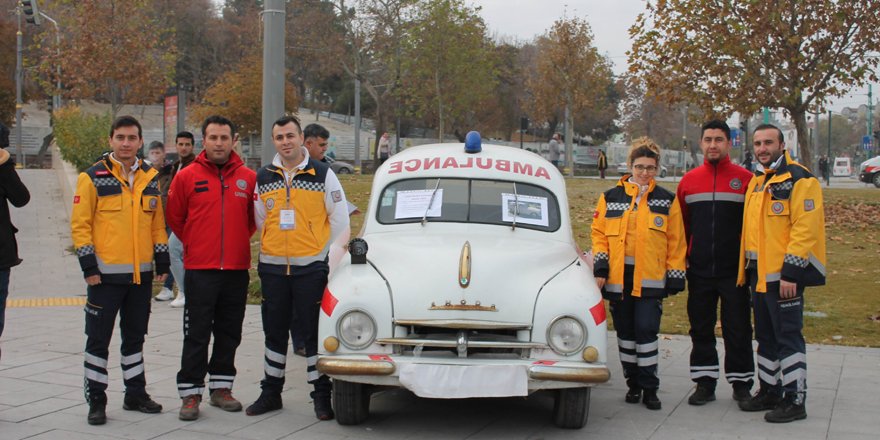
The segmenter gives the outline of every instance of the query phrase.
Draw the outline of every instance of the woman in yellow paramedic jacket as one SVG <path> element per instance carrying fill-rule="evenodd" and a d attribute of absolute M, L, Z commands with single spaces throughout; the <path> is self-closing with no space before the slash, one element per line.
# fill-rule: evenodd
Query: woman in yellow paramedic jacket
<path fill-rule="evenodd" d="M 635 140 L 629 152 L 628 161 L 632 174 L 625 174 L 615 186 L 600 196 L 594 216 L 591 233 L 594 262 L 594 275 L 604 297 L 609 300 L 612 318 L 617 333 L 620 358 L 629 389 L 625 397 L 627 403 L 637 403 L 641 400 L 649 409 L 656 410 L 662 408 L 656 392 L 659 386 L 658 367 L 658 339 L 663 298 L 684 290 L 686 249 L 684 228 L 679 205 L 675 200 L 675 193 L 656 185 L 654 177 L 660 167 L 660 148 L 648 137 Z"/>

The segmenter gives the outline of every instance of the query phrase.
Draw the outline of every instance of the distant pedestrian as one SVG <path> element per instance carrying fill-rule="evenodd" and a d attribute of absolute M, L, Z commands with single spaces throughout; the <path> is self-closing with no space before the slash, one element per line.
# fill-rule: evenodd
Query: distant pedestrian
<path fill-rule="evenodd" d="M 597 161 L 597 166 L 601 179 L 605 179 L 605 172 L 608 166 L 607 162 L 607 158 L 603 150 L 599 150 L 599 155 Z"/>
<path fill-rule="evenodd" d="M 558 168 L 559 164 L 559 160 L 561 155 L 560 138 L 560 133 L 554 133 L 551 138 L 548 145 L 549 149 L 548 159 L 554 166 Z"/>
<path fill-rule="evenodd" d="M 818 166 L 822 179 L 826 181 L 826 185 L 829 181 L 829 166 L 830 162 L 828 156 L 822 155 L 819 160 Z"/>
<path fill-rule="evenodd" d="M 317 370 L 318 351 L 318 322 L 322 296 L 327 285 L 329 249 L 334 240 L 349 228 L 348 208 L 341 184 L 329 166 L 309 156 L 309 150 L 303 147 L 299 122 L 294 116 L 284 116 L 273 124 L 272 133 L 276 154 L 272 163 L 260 169 L 257 174 L 258 188 L 254 194 L 257 223 L 262 228 L 261 245 L 258 269 L 263 296 L 262 316 L 265 341 L 264 378 L 261 382 L 261 395 L 246 411 L 248 415 L 258 415 L 283 408 L 281 394 L 285 381 L 288 334 L 293 319 L 299 322 L 297 329 L 305 339 L 307 381 L 313 386 L 312 396 L 316 418 L 329 421 L 334 415 L 331 405 L 331 381 Z"/>
<path fill-rule="evenodd" d="M 806 418 L 807 360 L 803 334 L 804 288 L 824 285 L 826 276 L 825 220 L 821 184 L 805 167 L 793 161 L 786 150 L 782 131 L 770 123 L 756 127 L 753 140 L 755 155 L 762 167 L 747 188 L 745 201 L 737 285 L 749 285 L 752 293 L 760 387 L 752 399 L 737 403 L 742 411 L 770 411 L 763 416 L 767 422 L 783 423 Z"/>
<path fill-rule="evenodd" d="M 167 220 L 173 232 L 182 242 L 186 251 L 184 255 L 186 298 L 184 309 L 184 336 L 180 371 L 177 375 L 178 392 L 183 401 L 178 415 L 181 420 L 196 420 L 199 415 L 199 406 L 205 386 L 205 374 L 211 375 L 208 384 L 211 405 L 233 412 L 242 410 L 241 403 L 232 396 L 231 391 L 236 374 L 235 353 L 241 341 L 251 260 L 250 237 L 256 230 L 252 197 L 256 181 L 256 173 L 248 168 L 232 148 L 238 137 L 235 125 L 224 116 L 210 116 L 201 125 L 205 148 L 196 158 L 192 165 L 181 170 L 173 178 L 169 195 Z M 213 334 L 213 348 L 209 362 L 208 353 Z"/>
<path fill-rule="evenodd" d="M 710 120 L 703 125 L 700 143 L 705 163 L 684 175 L 677 189 L 677 200 L 681 207 L 688 245 L 688 287 L 687 308 L 692 346 L 690 357 L 690 378 L 697 384 L 695 392 L 687 399 L 690 405 L 702 405 L 715 400 L 715 391 L 720 372 L 715 333 L 719 301 L 721 305 L 720 321 L 725 350 L 724 369 L 726 380 L 733 386 L 733 399 L 740 401 L 749 400 L 754 374 L 750 297 L 746 287 L 736 285 L 739 242 L 742 229 L 743 207 L 746 189 L 752 177 L 751 173 L 731 161 L 729 155 L 732 145 L 729 126 L 722 120 Z"/>
<path fill-rule="evenodd" d="M 8 203 L 10 203 L 15 207 L 23 207 L 30 201 L 30 193 L 19 177 L 15 169 L 15 163 L 10 154 L 4 149 L 0 149 L 0 336 L 2 336 L 5 320 L 5 312 L 11 268 L 23 262 L 18 255 L 17 243 L 15 237 L 17 230 L 12 223 Z"/>
<path fill-rule="evenodd" d="M 380 165 L 384 163 L 388 158 L 394 154 L 390 146 L 389 136 L 388 133 L 383 133 L 379 141 L 378 147 L 378 151 L 379 155 Z"/>
<path fill-rule="evenodd" d="M 141 124 L 132 116 L 121 116 L 112 123 L 109 142 L 112 151 L 79 175 L 71 215 L 72 237 L 81 268 L 88 286 L 85 310 L 85 393 L 89 405 L 88 424 L 101 425 L 106 422 L 105 410 L 107 399 L 109 347 L 117 312 L 120 316 L 121 352 L 121 367 L 125 388 L 124 409 L 150 413 L 161 412 L 162 406 L 152 400 L 146 391 L 143 346 L 150 313 L 154 261 L 157 281 L 163 282 L 169 271 L 168 247 L 157 171 L 135 156 L 143 144 Z"/>
<path fill-rule="evenodd" d="M 634 174 L 625 174 L 613 188 L 601 194 L 594 214 L 591 233 L 594 259 L 594 276 L 604 298 L 609 300 L 611 313 L 617 334 L 620 359 L 628 388 L 625 398 L 626 403 L 637 403 L 641 400 L 648 409 L 659 410 L 662 406 L 657 394 L 659 386 L 658 361 L 660 356 L 658 336 L 664 298 L 685 289 L 685 241 L 680 206 L 675 199 L 675 194 L 657 185 L 654 177 L 658 171 L 660 160 L 660 148 L 649 138 L 639 138 L 634 141 L 629 153 L 628 162 Z"/>
<path fill-rule="evenodd" d="M 183 261 L 183 245 L 179 238 L 169 228 L 169 251 L 171 263 L 171 272 L 177 284 L 177 292 L 176 297 L 167 282 L 165 288 L 154 298 L 159 301 L 171 300 L 169 307 L 178 308 L 185 306 L 185 271 Z M 188 131 L 182 131 L 176 134 L 175 143 L 178 159 L 168 165 L 169 171 L 169 182 L 165 189 L 166 199 L 167 201 L 167 193 L 174 178 L 180 171 L 192 163 L 196 159 L 193 153 L 194 143 L 194 135 Z"/>
<path fill-rule="evenodd" d="M 746 170 L 750 172 L 754 172 L 754 163 L 753 165 L 754 159 L 752 154 L 750 151 L 746 151 L 745 156 L 743 160 L 742 165 Z"/>

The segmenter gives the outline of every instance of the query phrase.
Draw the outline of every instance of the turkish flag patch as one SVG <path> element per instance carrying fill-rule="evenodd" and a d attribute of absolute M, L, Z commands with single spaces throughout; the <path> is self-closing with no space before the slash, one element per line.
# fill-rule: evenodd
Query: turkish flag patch
<path fill-rule="evenodd" d="M 606 318 L 606 311 L 604 303 L 605 302 L 600 300 L 597 304 L 589 309 L 589 311 L 593 318 L 596 325 L 600 325 L 601 323 L 605 322 Z"/>
<path fill-rule="evenodd" d="M 599 217 L 599 212 L 597 209 L 593 214 L 593 218 L 595 219 Z"/>
<path fill-rule="evenodd" d="M 79 204 L 80 200 L 80 196 L 79 195 L 75 195 L 73 201 L 74 204 Z"/>
<path fill-rule="evenodd" d="M 321 303 L 321 309 L 328 317 L 332 316 L 333 312 L 335 308 L 338 303 L 338 299 L 333 296 L 329 289 L 325 287 L 323 297 Z"/>

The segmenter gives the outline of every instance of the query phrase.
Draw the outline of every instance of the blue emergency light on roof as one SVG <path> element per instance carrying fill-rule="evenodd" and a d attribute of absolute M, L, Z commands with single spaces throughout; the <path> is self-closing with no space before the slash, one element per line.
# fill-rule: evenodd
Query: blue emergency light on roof
<path fill-rule="evenodd" d="M 465 152 L 472 154 L 481 152 L 481 137 L 478 131 L 471 131 L 466 135 L 465 144 Z"/>

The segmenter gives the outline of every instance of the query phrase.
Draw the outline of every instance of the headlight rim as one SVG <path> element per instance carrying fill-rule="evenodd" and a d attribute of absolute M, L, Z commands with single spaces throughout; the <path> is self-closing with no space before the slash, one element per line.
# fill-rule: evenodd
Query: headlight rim
<path fill-rule="evenodd" d="M 588 344 L 589 333 L 587 325 L 575 316 L 567 314 L 560 315 L 551 320 L 549 324 L 547 325 L 545 337 L 547 344 L 554 352 L 562 356 L 570 356 L 581 353 Z M 577 347 L 569 351 L 565 351 L 561 350 L 552 343 L 551 332 L 554 326 L 563 319 L 571 319 L 580 326 L 583 336 L 581 342 Z"/>
<path fill-rule="evenodd" d="M 378 336 L 378 327 L 375 320 L 369 312 L 361 308 L 354 308 L 348 310 L 341 314 L 335 325 L 337 339 L 338 339 L 341 345 L 350 350 L 360 351 L 368 347 L 374 343 Z M 366 343 L 360 344 L 350 344 L 343 335 L 341 326 L 345 319 L 352 313 L 360 313 L 366 317 L 367 317 L 373 328 L 373 335 Z"/>

